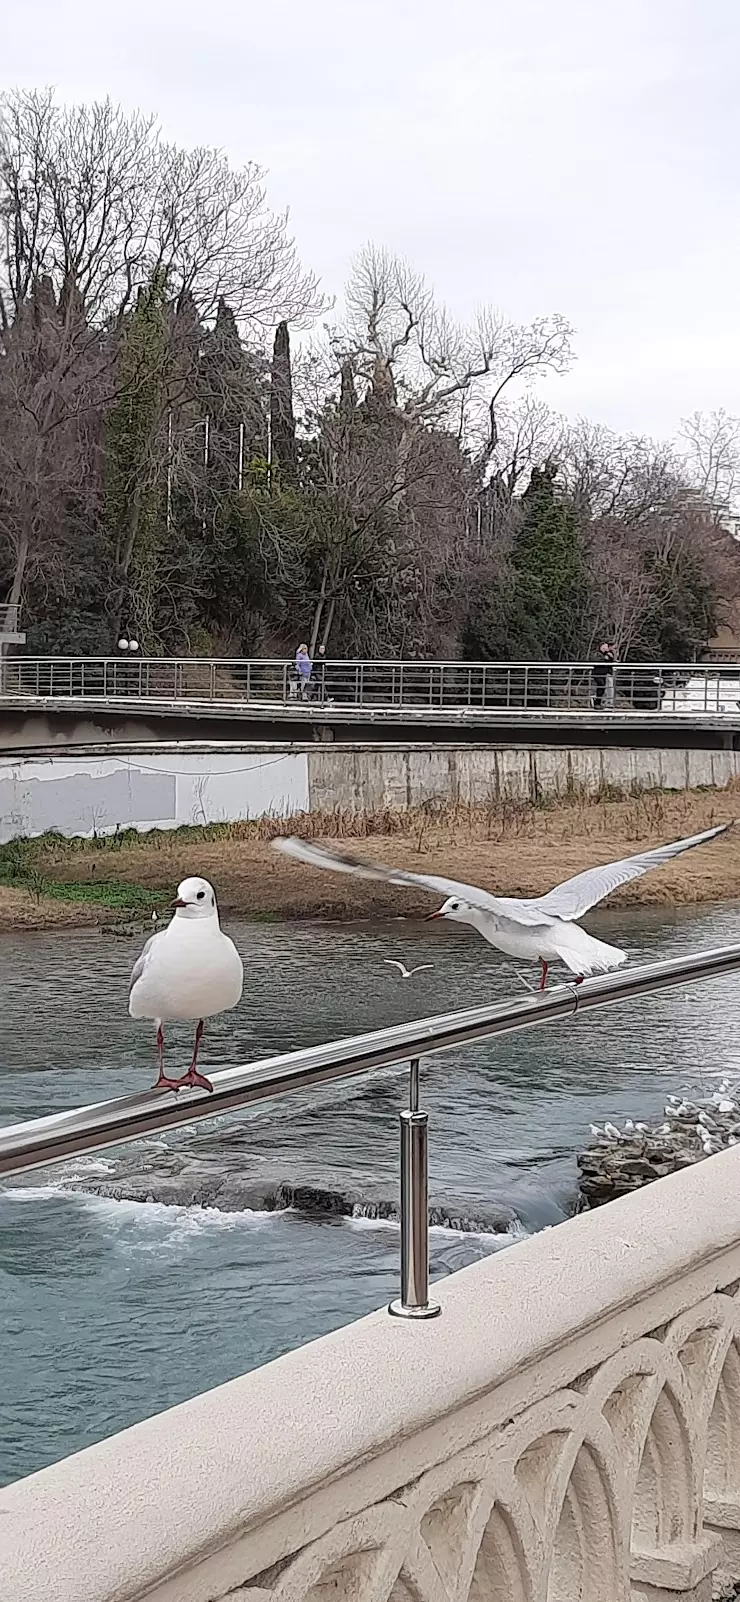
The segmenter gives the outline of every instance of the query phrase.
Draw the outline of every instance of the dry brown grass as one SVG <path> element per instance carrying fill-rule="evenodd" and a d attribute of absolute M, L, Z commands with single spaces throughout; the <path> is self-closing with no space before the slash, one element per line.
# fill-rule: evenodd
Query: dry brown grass
<path fill-rule="evenodd" d="M 0 886 L 0 930 L 19 929 L 23 930 L 58 929 L 77 927 L 95 927 L 103 923 L 117 921 L 117 915 L 94 905 L 44 899 L 38 902 L 25 889 Z"/>
<path fill-rule="evenodd" d="M 740 783 L 719 791 L 647 792 L 639 796 L 573 800 L 551 805 L 500 801 L 479 807 L 429 805 L 406 812 L 314 814 L 286 820 L 265 818 L 255 823 L 143 837 L 114 848 L 93 843 L 51 846 L 43 856 L 43 874 L 64 881 L 114 879 L 158 891 L 173 889 L 181 878 L 195 872 L 214 880 L 223 911 L 232 915 L 347 918 L 422 913 L 430 908 L 427 896 L 306 868 L 274 852 L 269 841 L 279 835 L 363 839 L 365 855 L 397 865 L 450 875 L 505 894 L 535 895 L 583 868 L 740 818 Z M 740 896 L 740 830 L 615 893 L 613 903 L 688 903 Z M 33 927 L 101 921 L 95 908 L 44 902 L 34 908 L 23 890 L 0 891 L 0 922 Z"/>

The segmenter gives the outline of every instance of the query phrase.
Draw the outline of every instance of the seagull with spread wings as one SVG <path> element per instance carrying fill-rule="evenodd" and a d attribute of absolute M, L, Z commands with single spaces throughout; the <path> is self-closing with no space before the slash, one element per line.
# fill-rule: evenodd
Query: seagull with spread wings
<path fill-rule="evenodd" d="M 434 964 L 428 963 L 419 964 L 409 970 L 404 962 L 398 959 L 383 959 L 385 965 L 393 966 L 398 970 L 402 980 L 407 980 L 412 978 L 415 974 L 432 968 Z"/>
<path fill-rule="evenodd" d="M 439 876 L 415 873 L 364 860 L 334 848 L 292 837 L 274 841 L 275 848 L 311 866 L 354 875 L 400 887 L 411 887 L 446 897 L 442 906 L 428 917 L 444 918 L 470 925 L 492 945 L 510 957 L 538 961 L 541 965 L 541 990 L 546 986 L 549 964 L 560 961 L 579 979 L 615 968 L 626 961 L 627 953 L 588 934 L 576 921 L 620 886 L 723 834 L 729 826 L 721 825 L 691 837 L 579 873 L 541 897 L 523 899 L 496 896 L 482 889 Z"/>

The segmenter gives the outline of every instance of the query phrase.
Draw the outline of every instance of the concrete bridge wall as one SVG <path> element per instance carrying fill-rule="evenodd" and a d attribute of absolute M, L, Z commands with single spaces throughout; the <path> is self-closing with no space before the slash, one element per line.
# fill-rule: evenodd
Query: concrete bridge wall
<path fill-rule="evenodd" d="M 740 750 L 740 713 L 720 710 L 693 713 L 672 711 L 598 710 L 399 706 L 331 706 L 318 703 L 240 702 L 214 700 L 158 702 L 150 698 L 39 697 L 0 695 L 0 751 L 11 755 L 20 750 L 162 741 L 308 744 L 350 744 L 555 745 L 566 748 L 595 748 Z"/>
<path fill-rule="evenodd" d="M 407 808 L 430 800 L 482 804 L 499 798 L 528 799 L 574 793 L 596 794 L 607 785 L 618 789 L 722 786 L 740 775 L 740 753 L 650 748 L 635 750 L 612 748 L 564 749 L 552 746 L 414 746 L 221 744 L 137 745 L 0 757 L 0 842 L 53 829 L 68 835 L 91 836 L 133 826 L 142 829 L 243 820 L 271 814 L 281 817 L 310 810 Z"/>

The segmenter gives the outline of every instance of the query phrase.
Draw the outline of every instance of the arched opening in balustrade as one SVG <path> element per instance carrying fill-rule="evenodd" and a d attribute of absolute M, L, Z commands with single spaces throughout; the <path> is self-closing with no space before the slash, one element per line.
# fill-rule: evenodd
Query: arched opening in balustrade
<path fill-rule="evenodd" d="M 550 1563 L 547 1602 L 602 1602 L 622 1595 L 616 1510 L 608 1481 L 596 1452 L 590 1443 L 584 1441 L 578 1452 L 563 1500 Z"/>
<path fill-rule="evenodd" d="M 531 1574 L 522 1540 L 513 1517 L 502 1505 L 494 1504 L 479 1548 L 467 1602 L 533 1602 L 534 1593 Z"/>
<path fill-rule="evenodd" d="M 465 1481 L 456 1485 L 442 1495 L 425 1514 L 421 1522 L 420 1532 L 448 1592 L 452 1595 L 458 1592 L 461 1572 L 468 1558 L 471 1540 L 471 1519 L 481 1489 L 477 1481 Z"/>
<path fill-rule="evenodd" d="M 706 1503 L 715 1500 L 735 1502 L 740 1502 L 740 1349 L 734 1339 L 728 1348 L 716 1392 L 708 1424 L 703 1493 Z"/>
<path fill-rule="evenodd" d="M 382 1548 L 370 1547 L 341 1555 L 331 1563 L 305 1593 L 304 1602 L 327 1602 L 330 1597 L 341 1597 L 344 1602 L 360 1602 L 372 1592 L 377 1570 L 382 1561 Z M 420 1602 L 417 1591 L 393 1588 L 393 1602 Z"/>
<path fill-rule="evenodd" d="M 654 1552 L 665 1546 L 695 1539 L 695 1509 L 690 1441 L 682 1410 L 671 1388 L 666 1384 L 662 1388 L 654 1408 L 642 1451 L 633 1500 L 632 1529 L 632 1551 Z"/>

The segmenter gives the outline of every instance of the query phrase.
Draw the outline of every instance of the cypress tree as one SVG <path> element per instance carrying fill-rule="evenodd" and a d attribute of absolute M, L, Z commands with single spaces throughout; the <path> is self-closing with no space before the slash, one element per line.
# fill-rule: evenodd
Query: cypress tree
<path fill-rule="evenodd" d="M 297 472 L 297 453 L 295 423 L 293 409 L 289 331 L 287 322 L 283 321 L 277 325 L 274 343 L 271 377 L 270 412 L 272 451 L 272 461 L 277 467 L 283 481 L 290 482 L 295 480 Z"/>
<path fill-rule="evenodd" d="M 556 465 L 548 464 L 543 468 L 534 470 L 521 504 L 522 519 L 512 546 L 513 583 L 508 624 L 510 635 L 522 654 L 547 660 L 563 660 L 572 655 L 581 635 L 586 597 L 585 570 L 580 532 L 572 504 L 556 491 Z"/>
<path fill-rule="evenodd" d="M 161 424 L 168 348 L 168 326 L 164 275 L 156 274 L 150 284 L 139 293 L 135 307 L 123 331 L 119 362 L 119 398 L 109 414 L 105 432 L 106 483 L 105 510 L 107 529 L 113 545 L 117 583 L 113 604 L 114 633 L 118 629 L 128 587 L 135 591 L 149 589 L 156 569 L 156 555 L 163 487 L 154 443 Z M 137 608 L 134 597 L 132 619 Z"/>
<path fill-rule="evenodd" d="M 519 659 L 561 661 L 578 654 L 583 637 L 587 595 L 586 574 L 579 523 L 573 505 L 557 491 L 555 464 L 549 464 L 533 471 L 531 481 L 518 506 L 518 526 L 512 544 L 505 581 L 489 585 L 473 601 L 463 629 L 463 654 L 469 659 Z"/>

